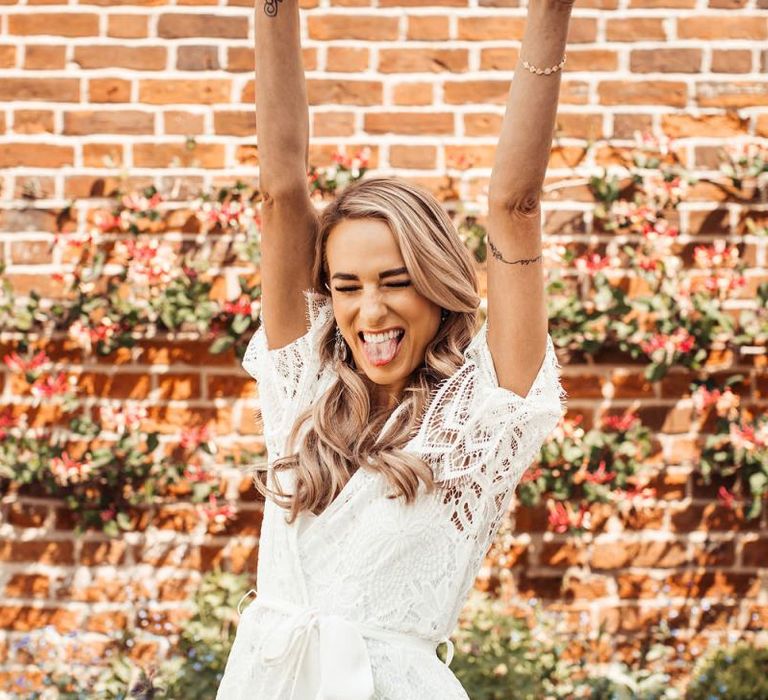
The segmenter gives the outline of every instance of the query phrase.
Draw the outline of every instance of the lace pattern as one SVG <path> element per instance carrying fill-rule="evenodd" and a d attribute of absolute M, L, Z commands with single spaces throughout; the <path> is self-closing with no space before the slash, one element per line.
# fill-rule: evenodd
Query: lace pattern
<path fill-rule="evenodd" d="M 268 349 L 263 320 L 248 343 L 241 365 L 258 383 L 264 437 L 270 464 L 283 455 L 286 439 L 299 413 L 312 401 L 316 384 L 321 374 L 317 349 L 318 335 L 323 324 L 333 312 L 329 297 L 310 290 L 304 291 L 308 329 L 305 334 L 282 348 Z"/>
<path fill-rule="evenodd" d="M 487 323 L 485 321 L 465 352 L 465 364 L 439 385 L 427 407 L 416 436 L 406 449 L 418 453 L 432 468 L 435 480 L 444 486 L 477 485 L 495 494 L 501 490 L 514 489 L 522 475 L 535 458 L 542 444 L 562 416 L 566 396 L 559 378 L 560 369 L 551 336 L 547 336 L 545 354 L 536 377 L 527 395 L 523 397 L 499 385 L 487 340 Z"/>
<path fill-rule="evenodd" d="M 386 497 L 392 489 L 382 475 L 360 467 L 329 507 L 317 516 L 303 513 L 294 527 L 286 525 L 281 508 L 267 501 L 259 546 L 258 593 L 311 604 L 339 616 L 430 639 L 451 636 L 487 551 L 509 506 L 518 482 L 561 415 L 565 398 L 552 339 L 548 336 L 543 362 L 526 397 L 500 387 L 487 343 L 487 323 L 483 325 L 465 351 L 464 364 L 433 390 L 416 434 L 405 447 L 429 463 L 440 487 L 427 494 L 424 488 L 413 504 Z M 268 350 L 262 326 L 249 343 L 242 365 L 258 382 L 270 464 L 284 452 L 285 440 L 296 418 L 335 378 L 331 368 L 319 367 L 318 332 L 333 310 L 327 296 L 306 291 L 308 332 L 284 348 Z M 373 638 L 367 641 L 375 687 L 374 700 L 469 700 L 454 674 L 435 655 L 407 650 Z M 254 697 L 287 700 L 294 667 L 260 665 L 254 653 L 275 628 L 280 619 L 245 610 L 216 700 L 243 700 Z"/>

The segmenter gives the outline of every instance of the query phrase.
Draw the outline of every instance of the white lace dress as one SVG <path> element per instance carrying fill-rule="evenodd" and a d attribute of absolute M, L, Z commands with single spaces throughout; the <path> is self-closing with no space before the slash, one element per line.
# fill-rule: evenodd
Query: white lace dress
<path fill-rule="evenodd" d="M 469 697 L 449 667 L 453 649 L 450 636 L 518 482 L 561 416 L 565 398 L 552 339 L 548 336 L 545 358 L 531 389 L 524 398 L 498 385 L 483 325 L 465 352 L 465 363 L 435 390 L 418 432 L 406 447 L 427 461 L 441 485 L 431 495 L 423 491 L 412 505 L 385 496 L 391 491 L 385 478 L 361 465 L 329 507 L 318 516 L 305 511 L 291 527 L 285 523 L 285 511 L 268 499 L 265 504 L 258 557 L 255 597 L 243 611 L 216 698 L 222 700 L 465 700 Z M 269 463 L 283 455 L 287 435 L 298 413 L 334 381 L 331 368 L 319 367 L 316 333 L 332 311 L 329 297 L 306 291 L 309 332 L 284 348 L 268 350 L 262 325 L 251 338 L 242 365 L 258 382 Z M 441 661 L 435 651 L 441 641 L 448 642 L 447 664 Z M 281 472 L 280 483 L 291 493 L 291 473 Z M 398 409 L 383 428 L 383 435 Z"/>

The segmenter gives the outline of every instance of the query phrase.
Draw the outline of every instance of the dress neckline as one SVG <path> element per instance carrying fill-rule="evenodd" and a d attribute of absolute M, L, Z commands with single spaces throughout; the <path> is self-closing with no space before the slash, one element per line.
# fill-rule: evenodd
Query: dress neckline
<path fill-rule="evenodd" d="M 321 513 L 315 514 L 308 510 L 304 510 L 299 514 L 299 518 L 303 521 L 299 525 L 299 529 L 303 535 L 310 529 L 315 526 L 324 519 L 331 516 L 343 503 L 348 501 L 350 497 L 350 492 L 355 488 L 355 484 L 362 478 L 362 474 L 371 474 L 363 465 L 359 465 L 358 467 L 341 490 Z M 405 404 L 401 403 L 393 410 L 381 430 L 376 442 L 377 444 L 379 439 L 388 429 Z"/>

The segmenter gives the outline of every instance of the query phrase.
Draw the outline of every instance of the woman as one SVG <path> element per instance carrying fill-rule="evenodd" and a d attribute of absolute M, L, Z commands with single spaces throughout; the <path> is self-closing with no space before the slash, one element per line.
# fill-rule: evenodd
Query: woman
<path fill-rule="evenodd" d="M 308 122 L 296 0 L 270 0 L 256 12 L 257 119 L 262 190 L 262 324 L 251 340 L 242 365 L 258 381 L 269 466 L 255 484 L 265 498 L 255 599 L 243 612 L 217 696 L 218 700 L 466 700 L 468 696 L 449 667 L 453 652 L 449 637 L 518 482 L 561 416 L 564 398 L 547 320 L 541 250 L 539 194 L 548 161 L 571 5 L 560 0 L 530 0 L 526 30 L 503 124 L 489 190 L 488 321 L 474 334 L 479 297 L 471 260 L 447 214 L 429 193 L 398 178 L 380 177 L 354 183 L 317 217 L 309 198 L 306 178 Z M 445 664 L 435 652 L 442 641 L 448 644 Z"/>

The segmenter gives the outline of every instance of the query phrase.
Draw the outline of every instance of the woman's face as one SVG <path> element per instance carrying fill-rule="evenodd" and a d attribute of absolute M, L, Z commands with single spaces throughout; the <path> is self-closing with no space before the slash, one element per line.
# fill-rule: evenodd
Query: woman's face
<path fill-rule="evenodd" d="M 342 335 L 351 349 L 356 365 L 382 390 L 375 398 L 377 406 L 393 407 L 401 397 L 409 376 L 423 364 L 426 348 L 436 334 L 441 321 L 441 307 L 418 293 L 412 283 L 394 235 L 385 222 L 375 219 L 347 219 L 333 227 L 325 244 L 334 315 Z"/>

